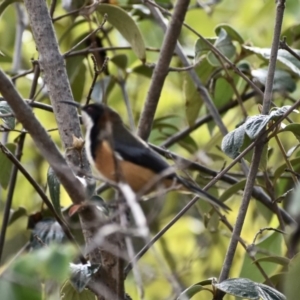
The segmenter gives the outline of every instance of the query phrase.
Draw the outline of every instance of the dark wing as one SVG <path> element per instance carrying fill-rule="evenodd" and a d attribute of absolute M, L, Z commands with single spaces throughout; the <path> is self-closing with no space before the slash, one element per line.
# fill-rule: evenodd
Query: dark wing
<path fill-rule="evenodd" d="M 114 149 L 124 160 L 129 161 L 140 166 L 150 169 L 156 173 L 160 173 L 170 167 L 166 161 L 146 144 L 138 138 L 129 132 L 125 127 L 121 126 L 116 126 L 113 128 L 114 144 Z M 213 196 L 204 191 L 200 188 L 187 180 L 176 175 L 176 172 L 166 177 L 172 179 L 176 178 L 183 186 L 203 199 L 211 203 L 212 204 L 220 207 L 226 211 L 231 209 L 222 202 Z"/>
<path fill-rule="evenodd" d="M 170 167 L 168 164 L 161 156 L 151 149 L 148 145 L 132 134 L 123 126 L 117 126 L 113 129 L 114 143 L 114 149 L 124 160 L 129 161 L 143 167 L 150 169 L 156 173 L 160 173 Z"/>

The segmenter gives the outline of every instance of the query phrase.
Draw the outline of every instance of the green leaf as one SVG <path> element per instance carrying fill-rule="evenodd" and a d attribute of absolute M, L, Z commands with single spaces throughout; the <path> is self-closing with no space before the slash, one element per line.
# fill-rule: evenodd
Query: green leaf
<path fill-rule="evenodd" d="M 242 180 L 233 185 L 229 188 L 225 190 L 223 194 L 221 195 L 219 199 L 223 202 L 227 200 L 229 198 L 234 195 L 239 191 L 244 189 L 246 183 L 246 179 Z"/>
<path fill-rule="evenodd" d="M 296 87 L 296 84 L 294 80 L 291 75 L 287 71 L 281 70 L 276 70 L 274 76 L 273 89 L 274 91 L 289 92 L 291 93 L 295 91 Z M 267 80 L 268 70 L 267 68 L 262 68 L 254 70 L 251 71 L 251 75 L 255 78 L 263 85 L 265 85 Z"/>
<path fill-rule="evenodd" d="M 81 292 L 82 293 L 77 292 L 69 281 L 67 281 L 62 288 L 61 293 L 61 295 L 63 300 L 96 300 L 96 296 L 89 290 L 86 289 Z"/>
<path fill-rule="evenodd" d="M 189 287 L 180 294 L 176 299 L 176 300 L 180 300 L 191 299 L 191 298 L 202 290 L 203 290 L 203 287 L 207 285 L 211 285 L 212 284 L 212 280 L 210 278 L 209 280 L 205 280 L 197 283 Z"/>
<path fill-rule="evenodd" d="M 293 124 L 289 124 L 284 127 L 284 128 L 279 131 L 279 133 L 284 132 L 289 132 L 293 133 L 297 140 L 300 142 L 300 123 L 291 123 Z M 298 147 L 297 145 L 296 147 Z"/>
<path fill-rule="evenodd" d="M 49 192 L 52 203 L 53 204 L 54 208 L 58 214 L 61 214 L 60 199 L 60 182 L 55 173 L 51 167 L 49 167 L 47 174 L 47 183 L 49 188 Z"/>
<path fill-rule="evenodd" d="M 298 253 L 291 261 L 289 268 L 289 270 L 285 277 L 284 286 L 284 291 L 287 297 L 287 299 L 291 300 L 295 300 L 299 298 L 299 284 L 300 264 L 300 256 Z"/>
<path fill-rule="evenodd" d="M 26 274 L 30 277 L 31 276 L 38 276 L 45 279 L 53 279 L 59 282 L 63 282 L 67 277 L 70 272 L 69 264 L 75 256 L 76 251 L 73 245 L 60 245 L 51 245 L 31 252 L 24 255 L 20 257 L 14 262 L 11 269 L 17 273 L 22 270 Z"/>
<path fill-rule="evenodd" d="M 248 61 L 244 60 L 240 61 L 237 65 L 238 69 L 242 72 L 248 74 L 252 73 L 251 72 L 251 65 Z"/>
<path fill-rule="evenodd" d="M 189 152 L 189 153 L 194 154 L 198 149 L 199 148 L 197 144 L 194 139 L 190 136 L 186 136 L 178 142 L 178 144 Z"/>
<path fill-rule="evenodd" d="M 186 108 L 186 116 L 189 124 L 193 124 L 198 116 L 200 109 L 202 105 L 202 98 L 199 92 L 189 76 L 185 72 L 183 79 L 183 90 Z M 205 83 L 207 79 L 209 79 L 214 68 L 208 63 L 207 59 L 203 59 L 199 65 L 195 69 L 201 81 Z"/>
<path fill-rule="evenodd" d="M 281 107 L 276 107 L 271 109 L 270 114 L 271 120 L 274 120 L 275 121 L 285 114 L 291 107 L 292 106 L 285 106 Z M 291 112 L 298 113 L 300 113 L 298 112 L 300 111 L 294 110 Z"/>
<path fill-rule="evenodd" d="M 232 278 L 223 281 L 220 283 L 215 284 L 215 288 L 216 287 L 220 290 L 228 294 L 233 295 L 237 297 L 256 300 L 259 300 L 259 292 L 258 292 L 256 283 L 246 278 Z"/>
<path fill-rule="evenodd" d="M 281 174 L 285 172 L 285 170 L 287 167 L 286 163 L 284 163 L 277 168 L 274 173 L 274 177 L 273 182 L 275 186 L 277 180 L 281 175 Z M 299 167 L 300 163 L 300 157 L 296 157 L 298 158 L 291 159 L 290 162 L 293 168 L 293 169 L 297 169 Z"/>
<path fill-rule="evenodd" d="M 267 257 L 262 257 L 255 260 L 254 262 L 271 262 L 277 264 L 277 265 L 288 266 L 289 262 L 290 264 L 290 259 L 287 258 L 282 256 L 265 256 Z"/>
<path fill-rule="evenodd" d="M 225 30 L 229 36 L 230 36 L 232 40 L 236 41 L 240 44 L 244 44 L 244 41 L 240 34 L 232 27 L 230 25 L 226 24 L 219 24 L 215 29 L 216 34 L 219 35 L 221 29 Z"/>
<path fill-rule="evenodd" d="M 186 116 L 189 126 L 192 126 L 195 122 L 198 116 L 200 110 L 203 104 L 203 101 L 201 96 L 199 92 L 195 87 L 195 85 L 188 73 L 185 73 L 184 76 L 183 89 L 185 104 L 186 111 Z"/>
<path fill-rule="evenodd" d="M 81 26 L 87 22 L 86 19 L 79 19 L 73 22 L 72 23 L 60 37 L 59 40 L 59 45 L 61 45 L 64 40 L 70 38 L 72 35 L 71 31 L 74 29 L 76 29 L 77 26 Z M 80 37 L 80 41 L 81 40 L 86 36 L 89 34 L 87 32 L 85 35 Z M 77 50 L 81 47 L 83 46 L 84 48 L 84 43 L 82 46 L 78 46 Z M 79 42 L 79 40 L 76 41 Z"/>
<path fill-rule="evenodd" d="M 12 166 L 12 163 L 3 152 L 0 151 L 0 171 L 1 169 L 0 176 L 0 185 L 5 189 L 7 188 L 9 183 Z M 16 148 L 16 145 L 14 144 L 5 144 L 6 148 L 8 148 L 11 153 L 14 153 Z"/>
<path fill-rule="evenodd" d="M 71 86 L 72 92 L 75 99 L 82 99 L 84 95 L 84 89 L 87 75 L 86 77 L 85 75 L 86 71 L 86 67 L 83 61 L 81 61 L 77 67 L 77 68 L 73 77 L 72 75 Z"/>
<path fill-rule="evenodd" d="M 141 33 L 135 22 L 127 12 L 117 6 L 113 5 L 105 4 L 101 3 L 97 8 L 97 10 L 103 17 L 106 13 L 108 17 L 107 19 L 110 24 L 114 26 L 129 43 L 132 47 L 132 50 L 143 63 L 146 61 L 146 51 L 144 41 Z"/>
<path fill-rule="evenodd" d="M 295 24 L 297 25 L 293 25 L 288 28 L 281 33 L 281 38 L 285 37 L 286 38 L 286 42 L 288 45 L 292 45 L 293 42 L 297 40 L 299 40 L 300 32 L 300 24 Z"/>
<path fill-rule="evenodd" d="M 285 114 L 290 108 L 292 106 L 282 106 L 284 107 L 276 108 L 272 109 L 269 115 L 257 115 L 249 117 L 244 124 L 245 130 L 245 132 L 251 140 L 255 140 L 258 136 L 266 126 L 271 120 L 275 121 Z"/>
<path fill-rule="evenodd" d="M 219 108 L 228 103 L 232 98 L 234 93 L 232 87 L 226 79 L 222 77 L 221 77 L 216 80 L 216 81 L 214 89 L 214 102 L 217 108 Z"/>
<path fill-rule="evenodd" d="M 42 289 L 41 282 L 39 282 L 38 278 L 34 277 L 35 276 L 30 276 L 21 270 L 17 273 L 11 270 L 6 270 L 5 275 L 0 277 L 0 282 L 1 300 L 22 300 L 26 299 L 35 300 L 43 300 L 42 293 Z M 18 278 L 24 278 L 23 280 L 18 280 Z M 25 284 L 24 280 L 26 278 L 26 284 Z"/>
<path fill-rule="evenodd" d="M 272 118 L 268 115 L 254 115 L 256 116 L 252 116 L 247 119 L 244 125 L 245 129 L 245 132 L 251 140 L 253 140 L 259 135 L 269 122 L 271 119 Z"/>
<path fill-rule="evenodd" d="M 194 56 L 194 63 L 198 62 L 201 60 L 210 52 L 211 48 L 202 38 L 200 38 L 196 40 L 196 42 L 194 48 L 195 55 Z M 217 38 L 206 38 L 206 40 L 213 44 L 216 42 Z"/>
<path fill-rule="evenodd" d="M 153 73 L 153 69 L 152 69 L 147 66 L 143 65 L 140 65 L 133 67 L 131 70 L 132 73 L 136 73 L 140 75 L 142 75 L 148 78 L 151 78 Z"/>
<path fill-rule="evenodd" d="M 182 292 L 177 299 L 178 300 L 183 300 L 190 299 L 196 294 L 203 290 L 203 287 L 201 285 L 197 284 L 191 286 Z"/>
<path fill-rule="evenodd" d="M 111 62 L 115 64 L 115 65 L 123 70 L 125 70 L 127 67 L 128 63 L 128 59 L 127 55 L 123 54 L 118 54 L 116 55 L 110 59 Z"/>
<path fill-rule="evenodd" d="M 19 2 L 23 2 L 20 0 L 3 0 L 5 1 L 1 1 L 0 6 L 0 16 L 1 16 L 7 7 L 11 4 Z"/>
<path fill-rule="evenodd" d="M 1 63 L 11 63 L 12 61 L 13 60 L 11 55 L 13 54 L 8 50 L 4 49 L 1 49 L 1 53 L 0 60 Z"/>
<path fill-rule="evenodd" d="M 222 141 L 221 148 L 224 153 L 230 157 L 234 159 L 235 158 L 240 154 L 240 149 L 242 146 L 244 142 L 245 132 L 245 128 L 244 124 L 234 130 L 225 135 Z"/>
<path fill-rule="evenodd" d="M 282 248 L 283 238 L 282 234 L 276 232 L 272 232 L 272 233 L 264 235 L 256 244 L 256 248 L 262 250 L 255 254 L 256 259 L 260 258 L 265 256 L 265 251 L 272 252 L 272 255 L 282 256 L 284 253 Z M 249 257 L 248 253 L 245 253 L 244 256 L 239 277 L 248 278 L 260 282 L 265 280 L 264 276 L 260 272 Z M 266 274 L 273 274 L 277 269 L 278 271 L 278 266 L 274 264 L 271 264 L 267 262 L 261 262 L 261 265 L 264 270 Z"/>
<path fill-rule="evenodd" d="M 0 114 L 13 114 L 13 112 L 12 110 L 6 101 L 0 101 Z M 1 118 L 9 129 L 14 129 L 15 127 L 15 117 L 11 116 L 13 117 L 3 117 Z"/>
<path fill-rule="evenodd" d="M 162 131 L 162 129 L 166 128 L 170 129 L 172 133 L 175 133 L 179 131 L 179 130 L 178 126 L 175 126 L 176 122 L 175 122 L 174 118 L 178 118 L 178 116 L 173 114 L 169 114 L 162 117 L 156 118 L 153 123 L 153 128 L 155 129 L 159 129 L 157 130 Z"/>
<path fill-rule="evenodd" d="M 220 218 L 218 214 L 215 212 L 211 212 L 213 213 L 210 213 L 207 221 L 205 225 L 205 228 L 211 233 L 216 233 L 218 230 L 220 222 Z"/>
<path fill-rule="evenodd" d="M 278 53 L 277 60 L 283 64 L 296 74 L 299 76 L 300 74 L 300 61 L 291 54 L 285 50 L 279 48 Z M 243 48 L 250 52 L 250 53 L 259 55 L 260 56 L 265 59 L 269 60 L 270 58 L 271 49 L 269 48 L 261 48 L 257 47 L 243 46 Z M 300 55 L 300 50 L 292 49 L 299 55 Z"/>
<path fill-rule="evenodd" d="M 265 171 L 267 170 L 268 154 L 268 144 L 267 142 L 264 146 L 263 150 L 259 164 L 259 168 L 263 171 Z M 241 152 L 247 148 L 252 142 L 252 140 L 247 136 L 249 135 L 245 135 L 244 142 L 241 148 L 240 147 L 240 152 Z M 245 159 L 250 163 L 252 162 L 253 152 L 254 150 L 252 149 L 246 153 L 244 157 L 244 159 Z"/>
<path fill-rule="evenodd" d="M 218 37 L 214 44 L 214 47 L 220 51 L 223 55 L 229 59 L 233 58 L 236 52 L 236 49 L 233 43 L 231 38 L 228 34 L 225 29 L 221 28 L 220 28 L 218 33 Z M 211 65 L 216 66 L 220 66 L 220 62 L 219 61 L 213 52 L 212 51 L 208 53 L 207 58 Z"/>
<path fill-rule="evenodd" d="M 257 289 L 261 298 L 261 299 L 266 300 L 286 300 L 286 297 L 281 293 L 275 289 L 267 285 L 262 284 L 258 283 L 257 284 Z"/>
<path fill-rule="evenodd" d="M 26 208 L 22 207 L 18 207 L 18 209 L 16 210 L 11 210 L 10 217 L 9 215 L 9 220 L 8 224 L 10 225 L 20 218 L 24 216 L 27 216 L 27 212 Z"/>

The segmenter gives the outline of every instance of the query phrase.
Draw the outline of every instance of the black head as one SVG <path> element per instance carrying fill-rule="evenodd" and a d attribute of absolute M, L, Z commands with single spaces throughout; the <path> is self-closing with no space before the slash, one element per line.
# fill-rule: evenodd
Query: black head
<path fill-rule="evenodd" d="M 97 123 L 100 120 L 104 118 L 109 111 L 109 108 L 103 104 L 88 104 L 90 105 L 83 106 L 82 109 L 83 115 L 84 113 L 86 114 L 90 117 L 93 122 L 93 123 Z"/>
<path fill-rule="evenodd" d="M 104 124 L 108 121 L 112 122 L 113 123 L 122 123 L 121 117 L 118 115 L 119 114 L 104 104 L 100 103 L 89 104 L 84 106 L 82 106 L 76 102 L 70 101 L 60 101 L 62 102 L 73 106 L 80 107 L 82 111 L 82 115 L 85 125 L 87 125 L 87 121 L 89 120 L 88 124 L 91 125 L 90 123 L 100 125 L 101 123 Z"/>

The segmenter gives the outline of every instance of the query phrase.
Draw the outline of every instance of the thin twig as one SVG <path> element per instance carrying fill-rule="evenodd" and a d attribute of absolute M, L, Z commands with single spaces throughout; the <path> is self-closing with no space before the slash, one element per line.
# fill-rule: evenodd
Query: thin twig
<path fill-rule="evenodd" d="M 57 0 L 51 0 L 50 9 L 49 11 L 50 15 L 50 16 L 52 19 L 53 21 L 53 17 L 56 7 Z"/>
<path fill-rule="evenodd" d="M 184 67 L 170 67 L 168 68 L 168 72 L 185 72 L 190 70 L 193 69 L 199 65 L 199 61 L 197 61 L 197 62 L 188 66 Z M 151 69 L 155 69 L 157 65 L 158 64 L 152 63 L 146 63 L 145 66 L 149 67 Z"/>
<path fill-rule="evenodd" d="M 96 34 L 98 31 L 102 29 L 107 20 L 107 15 L 104 15 L 102 22 L 96 29 L 91 32 L 85 37 L 81 40 L 75 45 L 73 47 L 63 54 L 63 57 L 65 57 L 75 49 L 78 47 L 88 39 L 92 36 Z"/>
<path fill-rule="evenodd" d="M 297 59 L 300 61 L 300 57 L 292 48 L 287 45 L 286 40 L 286 36 L 285 38 L 284 36 L 283 41 L 280 41 L 279 46 L 280 49 L 283 49 L 287 51 Z"/>
<path fill-rule="evenodd" d="M 69 16 L 78 14 L 79 13 L 81 9 L 79 8 L 80 9 L 76 9 L 71 11 L 67 13 L 62 15 L 55 18 L 52 18 L 52 22 L 55 23 L 55 22 L 60 20 L 64 18 Z"/>
<path fill-rule="evenodd" d="M 25 71 L 11 77 L 11 79 L 14 83 L 15 80 L 30 74 L 33 73 L 33 67 L 32 69 Z"/>
<path fill-rule="evenodd" d="M 94 66 L 94 73 L 92 82 L 86 101 L 86 105 L 88 105 L 91 98 L 92 93 L 97 79 L 100 74 L 104 71 L 107 66 L 107 64 L 109 59 L 110 58 L 106 57 L 100 70 L 98 70 L 97 64 L 96 60 L 94 56 L 92 56 L 92 58 Z"/>
<path fill-rule="evenodd" d="M 132 47 L 130 46 L 108 46 L 110 47 L 93 48 L 89 47 L 85 49 L 70 52 L 67 56 L 66 54 L 65 58 L 68 58 L 73 56 L 86 55 L 90 53 L 97 52 L 115 51 L 118 50 L 128 50 L 132 51 Z M 146 51 L 159 53 L 161 51 L 159 48 L 147 47 L 146 46 Z M 188 55 L 188 58 L 192 59 L 195 57 L 192 55 Z M 176 56 L 176 53 L 173 53 L 172 56 Z"/>
<path fill-rule="evenodd" d="M 18 169 L 15 164 L 13 167 L 11 171 L 9 183 L 9 187 L 5 204 L 3 215 L 3 216 L 0 239 L 0 261 L 1 263 L 2 254 L 4 247 L 6 232 L 9 220 L 10 213 L 14 192 L 15 190 L 17 177 Z M 21 159 L 22 153 L 25 139 L 26 135 L 25 134 L 21 134 L 18 139 L 17 148 L 15 152 L 16 154 L 16 158 L 19 162 Z"/>
<path fill-rule="evenodd" d="M 182 139 L 188 135 L 196 129 L 197 129 L 201 126 L 213 120 L 213 116 L 211 114 L 207 114 L 206 116 L 201 117 L 195 121 L 193 125 L 183 129 L 179 131 L 165 140 L 164 142 L 159 145 L 162 147 L 169 147 L 173 145 L 177 142 Z M 219 114 L 223 113 L 227 111 L 232 108 L 236 107 L 239 104 L 237 100 L 233 100 L 225 105 L 218 109 Z M 249 92 L 249 93 L 242 96 L 242 101 L 246 101 L 250 99 L 256 95 L 256 92 Z"/>
<path fill-rule="evenodd" d="M 33 70 L 34 76 L 32 82 L 30 91 L 29 95 L 29 99 L 34 100 L 35 95 L 38 82 L 38 81 L 40 74 L 40 69 L 39 62 L 35 60 L 32 61 L 33 66 Z"/>
<path fill-rule="evenodd" d="M 256 234 L 253 240 L 252 245 L 255 245 L 256 241 L 256 240 L 260 234 L 261 235 L 264 231 L 274 231 L 282 234 L 286 234 L 285 232 L 276 228 L 270 227 L 263 227 L 265 228 L 261 228 Z"/>

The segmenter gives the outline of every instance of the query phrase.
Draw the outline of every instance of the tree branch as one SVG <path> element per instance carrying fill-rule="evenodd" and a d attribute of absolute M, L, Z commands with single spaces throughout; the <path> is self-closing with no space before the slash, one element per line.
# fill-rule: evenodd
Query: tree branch
<path fill-rule="evenodd" d="M 46 83 L 64 149 L 71 148 L 73 141 L 73 135 L 80 138 L 81 134 L 77 111 L 75 107 L 61 103 L 61 100 L 68 101 L 74 101 L 68 79 L 63 57 L 60 53 L 51 18 L 45 0 L 24 0 L 33 34 L 39 54 L 39 62 L 44 75 L 44 79 Z M 14 95 L 13 99 L 18 98 L 19 106 L 16 105 L 16 101 L 11 101 L 12 95 L 3 93 L 3 95 L 9 103 L 19 121 L 23 123 L 24 127 L 31 135 L 42 154 L 44 158 L 48 160 L 54 171 L 74 203 L 82 203 L 85 199 L 85 193 L 83 188 L 57 149 L 44 130 L 35 118 L 28 106 L 23 102 L 19 95 Z M 123 274 L 118 270 L 122 263 L 119 258 L 108 252 L 103 251 L 99 248 L 94 249 L 89 253 L 89 257 L 92 263 L 101 263 L 102 267 L 93 278 L 92 284 L 100 286 L 104 285 L 105 289 L 97 289 L 97 298 L 103 300 L 112 299 L 108 296 L 116 290 L 116 284 L 119 287 L 115 299 L 122 299 L 124 296 L 124 286 L 122 278 Z M 92 208 L 86 208 L 80 212 L 80 218 L 86 245 L 94 244 L 93 240 L 101 224 L 100 217 L 94 212 Z M 74 170 L 79 170 L 83 175 L 91 173 L 90 168 L 84 152 L 81 161 L 78 155 L 73 151 L 66 152 L 66 158 L 69 164 L 75 166 Z M 82 169 L 75 167 L 82 164 Z M 119 250 L 119 245 L 114 244 Z M 3 75 L 0 81 L 4 80 Z"/>
<path fill-rule="evenodd" d="M 160 96 L 168 70 L 173 54 L 182 26 L 187 9 L 189 4 L 189 0 L 177 0 L 171 20 L 167 29 L 160 54 L 157 65 L 154 70 L 150 86 L 145 104 L 139 121 L 138 128 L 138 134 L 142 139 L 147 140 L 150 134 L 154 117 Z"/>
<path fill-rule="evenodd" d="M 253 188 L 255 182 L 260 160 L 265 142 L 262 138 L 254 149 L 253 157 L 250 169 L 245 188 L 242 202 L 239 211 L 236 223 L 234 228 L 229 246 L 226 255 L 222 270 L 219 278 L 219 282 L 221 282 L 228 278 L 230 269 L 232 265 L 233 260 L 238 242 L 238 238 L 241 233 L 251 197 Z M 276 65 L 277 56 L 279 45 L 280 38 L 280 34 L 283 18 L 285 4 L 285 0 L 279 0 L 277 3 L 277 9 L 275 25 L 274 34 L 269 65 L 268 75 L 265 90 L 263 102 L 263 108 L 262 113 L 267 114 L 271 106 L 272 93 L 273 89 L 273 83 Z M 224 295 L 223 292 L 218 292 L 216 299 L 222 299 Z"/>
<path fill-rule="evenodd" d="M 226 135 L 228 131 L 223 122 L 207 90 L 200 80 L 195 70 L 191 68 L 188 72 L 197 90 L 201 96 L 208 110 L 216 124 L 219 128 L 222 134 L 222 135 Z M 146 3 L 147 6 L 164 31 L 166 31 L 166 26 L 163 15 L 161 13 L 158 8 L 152 5 L 158 6 L 154 1 L 147 0 Z M 175 51 L 182 63 L 184 67 L 188 67 L 190 64 L 178 40 Z"/>
<path fill-rule="evenodd" d="M 66 149 L 72 146 L 73 139 L 72 134 L 73 134 L 77 137 L 81 136 L 80 128 L 77 116 L 77 111 L 75 107 L 61 103 L 60 100 L 69 101 L 73 101 L 73 98 L 70 85 L 68 79 L 66 70 L 64 66 L 64 60 L 59 50 L 54 30 L 48 10 L 45 2 L 40 0 L 25 0 L 24 3 L 28 12 L 31 27 L 39 54 L 39 62 L 48 91 L 54 112 L 63 146 Z M 76 166 L 80 165 L 79 158 L 76 154 L 70 151 L 65 155 L 68 162 Z M 83 169 L 85 173 L 90 173 L 90 169 L 86 159 L 85 154 L 83 157 Z"/>

